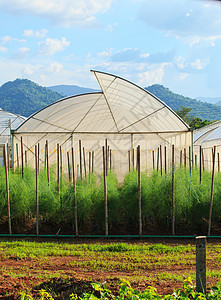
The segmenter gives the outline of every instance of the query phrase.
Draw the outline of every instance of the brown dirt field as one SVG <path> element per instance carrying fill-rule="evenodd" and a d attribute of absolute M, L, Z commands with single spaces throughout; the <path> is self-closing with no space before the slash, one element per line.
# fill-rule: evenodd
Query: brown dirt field
<path fill-rule="evenodd" d="M 184 278 L 190 273 L 195 273 L 195 264 L 185 264 L 165 266 L 159 265 L 155 265 L 151 267 L 142 267 L 138 270 L 129 270 L 116 269 L 108 271 L 100 269 L 96 270 L 90 267 L 74 266 L 78 261 L 82 262 L 85 258 L 73 256 L 58 257 L 54 256 L 44 260 L 40 259 L 15 260 L 14 258 L 4 258 L 0 251 L 0 299 L 17 299 L 19 291 L 26 291 L 33 295 L 37 295 L 39 290 L 42 289 L 55 292 L 60 295 L 54 299 L 69 299 L 68 296 L 72 293 L 76 293 L 79 295 L 84 291 L 88 291 L 92 290 L 91 285 L 92 282 L 102 282 L 106 281 L 109 289 L 116 293 L 122 278 L 125 278 L 132 283 L 132 287 L 139 290 L 143 290 L 150 285 L 156 288 L 159 294 L 165 294 L 172 293 L 175 289 L 182 288 L 183 284 L 183 280 L 178 280 L 174 278 L 161 278 L 160 274 L 166 272 L 173 275 L 179 275 Z M 220 270 L 220 265 L 213 261 L 213 257 L 207 258 L 207 270 Z M 194 242 L 189 240 L 182 242 L 178 240 L 163 241 L 163 240 L 153 241 L 172 245 L 175 244 L 194 244 Z M 216 284 L 221 278 L 209 277 L 207 281 L 208 289 Z M 221 244 L 221 241 L 216 240 L 208 242 L 212 245 Z M 138 276 L 143 275 L 137 280 L 133 280 L 136 276 L 136 271 Z M 83 243 L 92 243 L 96 241 L 87 241 L 83 240 Z M 130 243 L 135 243 L 138 241 L 130 241 Z M 111 242 L 120 242 L 119 241 L 109 241 Z M 81 244 L 81 241 L 76 242 Z M 107 241 L 102 242 L 107 244 Z M 123 242 L 128 242 L 124 240 Z"/>

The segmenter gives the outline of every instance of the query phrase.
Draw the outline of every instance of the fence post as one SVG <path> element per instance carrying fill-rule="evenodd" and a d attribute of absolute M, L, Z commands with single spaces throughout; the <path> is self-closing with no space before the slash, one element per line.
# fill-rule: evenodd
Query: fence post
<path fill-rule="evenodd" d="M 196 238 L 196 291 L 199 292 L 206 294 L 206 237 L 204 236 L 199 236 L 197 237 Z"/>

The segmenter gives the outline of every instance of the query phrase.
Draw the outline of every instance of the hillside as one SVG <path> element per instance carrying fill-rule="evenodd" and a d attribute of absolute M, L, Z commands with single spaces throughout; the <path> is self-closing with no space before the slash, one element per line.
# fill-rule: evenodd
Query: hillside
<path fill-rule="evenodd" d="M 181 106 L 192 108 L 191 113 L 193 115 L 203 120 L 221 120 L 221 106 L 219 106 L 209 103 L 199 101 L 171 92 L 167 87 L 166 89 L 163 85 L 155 84 L 154 85 L 144 88 L 163 101 L 170 107 L 174 110 L 178 110 Z"/>
<path fill-rule="evenodd" d="M 33 82 L 29 80 L 25 79 L 17 79 L 14 81 L 10 81 L 4 84 L 0 88 L 0 107 L 4 110 L 25 116 L 28 116 L 42 108 L 46 106 L 63 97 L 62 95 L 47 88 L 40 86 Z"/>
<path fill-rule="evenodd" d="M 59 93 L 60 94 L 64 96 L 62 97 L 66 97 L 74 95 L 82 94 L 86 93 L 97 92 L 97 90 L 89 88 L 80 87 L 75 85 L 57 85 L 55 86 L 49 86 L 48 88 L 54 91 Z"/>

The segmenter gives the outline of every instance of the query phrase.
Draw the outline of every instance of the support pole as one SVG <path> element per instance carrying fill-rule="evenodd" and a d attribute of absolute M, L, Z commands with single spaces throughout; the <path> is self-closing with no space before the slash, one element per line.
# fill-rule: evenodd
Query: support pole
<path fill-rule="evenodd" d="M 76 188 L 75 171 L 75 165 L 74 154 L 74 150 L 72 146 L 72 165 L 73 181 L 73 185 L 74 201 L 74 207 L 75 223 L 75 233 L 77 238 L 78 236 L 78 227 L 77 210 L 77 203 L 76 192 Z"/>
<path fill-rule="evenodd" d="M 214 146 L 214 148 L 212 150 L 212 174 L 211 189 L 210 206 L 209 218 L 208 225 L 208 236 L 210 236 L 211 232 L 211 228 L 212 214 L 213 200 L 214 184 L 215 168 L 215 158 L 216 146 Z"/>
<path fill-rule="evenodd" d="M 160 165 L 161 177 L 162 175 L 162 167 L 163 169 L 162 164 L 162 147 L 160 144 Z"/>
<path fill-rule="evenodd" d="M 172 235 L 175 235 L 175 189 L 174 174 L 175 170 L 174 161 L 174 145 L 172 145 Z"/>
<path fill-rule="evenodd" d="M 6 151 L 6 147 L 4 144 L 4 161 L 5 171 L 6 187 L 7 202 L 8 216 L 8 222 L 9 230 L 9 234 L 12 234 L 11 219 L 10 206 L 9 189 L 9 181 L 8 176 L 7 159 Z"/>
<path fill-rule="evenodd" d="M 191 154 L 191 148 L 189 145 L 189 169 L 191 173 L 191 168 L 192 168 L 191 164 L 191 160 L 192 154 L 191 156 L 192 152 Z"/>
<path fill-rule="evenodd" d="M 155 166 L 154 155 L 154 150 L 152 150 L 152 156 L 153 166 L 153 170 L 155 170 Z"/>
<path fill-rule="evenodd" d="M 62 158 L 62 148 L 60 145 L 60 200 L 61 210 L 63 206 L 63 189 L 62 191 L 63 185 L 63 181 L 62 183 L 63 177 L 63 173 Z"/>
<path fill-rule="evenodd" d="M 94 151 L 92 151 L 92 174 L 94 171 Z"/>
<path fill-rule="evenodd" d="M 68 170 L 68 174 L 69 182 L 71 182 L 71 171 L 70 162 L 69 151 L 67 151 L 67 156 Z"/>
<path fill-rule="evenodd" d="M 86 164 L 85 151 L 84 146 L 83 149 L 83 159 L 84 165 L 84 169 L 85 179 L 87 177 Z"/>
<path fill-rule="evenodd" d="M 39 235 L 39 207 L 38 190 L 38 164 L 37 145 L 35 145 L 35 160 L 36 176 L 36 234 L 38 238 Z"/>
<path fill-rule="evenodd" d="M 186 169 L 186 148 L 184 148 L 184 166 Z"/>
<path fill-rule="evenodd" d="M 106 161 L 105 152 L 105 148 L 104 146 L 102 147 L 103 153 L 103 171 L 104 187 L 104 198 L 105 214 L 105 235 L 108 236 L 108 214 L 107 197 L 107 191 L 106 174 Z"/>
<path fill-rule="evenodd" d="M 17 164 L 18 169 L 19 167 L 19 154 L 18 145 L 16 142 L 16 152 Z"/>
<path fill-rule="evenodd" d="M 128 163 L 129 171 L 130 173 L 130 167 L 131 169 L 130 164 L 130 150 L 128 150 Z"/>
<path fill-rule="evenodd" d="M 23 149 L 23 140 L 21 136 L 21 158 L 22 172 L 22 177 L 24 180 L 24 164 Z"/>
<path fill-rule="evenodd" d="M 183 153 L 182 155 L 182 150 L 180 150 L 180 168 L 182 165 L 182 157 Z"/>
<path fill-rule="evenodd" d="M 165 163 L 165 175 L 167 172 L 167 149 L 165 145 L 164 149 L 164 153 Z"/>
<path fill-rule="evenodd" d="M 60 152 L 60 147 L 58 142 L 57 147 L 57 183 L 58 193 L 60 193 L 60 154 L 59 156 Z"/>
<path fill-rule="evenodd" d="M 139 234 L 141 238 L 142 236 L 142 213 L 141 196 L 141 172 L 140 168 L 141 170 L 140 161 L 140 145 L 138 145 L 137 150 L 137 161 L 138 169 L 137 167 L 138 171 L 138 199 L 139 215 Z"/>
<path fill-rule="evenodd" d="M 46 166 L 47 174 L 48 186 L 50 189 L 50 179 L 49 164 L 49 151 L 48 140 L 46 140 Z"/>
<path fill-rule="evenodd" d="M 80 177 L 82 181 L 82 152 L 81 147 L 82 149 L 81 140 L 79 140 L 79 156 L 80 170 Z"/>
<path fill-rule="evenodd" d="M 201 185 L 202 179 L 202 148 L 200 145 L 199 158 L 199 169 L 200 183 Z"/>
<path fill-rule="evenodd" d="M 196 291 L 202 293 L 206 294 L 206 237 L 204 236 L 199 236 L 197 237 L 196 238 Z"/>

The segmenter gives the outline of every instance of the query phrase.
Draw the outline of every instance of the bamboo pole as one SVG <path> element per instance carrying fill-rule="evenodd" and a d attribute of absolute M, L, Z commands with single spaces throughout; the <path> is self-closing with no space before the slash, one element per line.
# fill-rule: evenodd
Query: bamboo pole
<path fill-rule="evenodd" d="M 21 159 L 22 173 L 22 177 L 24 180 L 24 167 L 23 152 L 23 139 L 21 136 Z"/>
<path fill-rule="evenodd" d="M 35 145 L 35 160 L 36 176 L 36 234 L 38 238 L 39 235 L 39 207 L 38 190 L 38 164 L 37 145 Z"/>
<path fill-rule="evenodd" d="M 67 158 L 68 168 L 68 172 L 69 182 L 71 182 L 71 169 L 70 164 L 69 151 L 67 151 Z"/>
<path fill-rule="evenodd" d="M 130 150 L 128 150 L 128 163 L 129 173 L 131 168 L 130 165 Z"/>
<path fill-rule="evenodd" d="M 195 153 L 195 168 L 197 168 L 197 155 Z"/>
<path fill-rule="evenodd" d="M 83 148 L 83 157 L 84 169 L 85 179 L 87 177 L 86 164 L 85 151 L 84 146 Z"/>
<path fill-rule="evenodd" d="M 79 140 L 79 156 L 80 170 L 80 177 L 82 181 L 82 152 L 81 148 L 82 150 L 81 140 Z"/>
<path fill-rule="evenodd" d="M 10 173 L 10 152 L 9 145 L 7 142 L 7 155 L 8 169 L 8 177 Z"/>
<path fill-rule="evenodd" d="M 167 149 L 165 145 L 164 150 L 165 164 L 165 175 L 167 172 Z"/>
<path fill-rule="evenodd" d="M 18 169 L 19 167 L 19 156 L 18 149 L 18 145 L 16 142 L 16 150 L 17 164 Z"/>
<path fill-rule="evenodd" d="M 132 161 L 133 171 L 134 169 L 134 147 L 132 150 Z"/>
<path fill-rule="evenodd" d="M 48 186 L 50 189 L 50 179 L 49 164 L 49 149 L 48 140 L 46 140 L 46 166 L 47 174 Z"/>
<path fill-rule="evenodd" d="M 141 172 L 140 168 L 141 170 L 140 161 L 140 145 L 138 145 L 137 150 L 137 161 L 138 169 L 137 167 L 138 171 L 138 199 L 139 215 L 139 234 L 141 238 L 142 236 L 142 214 L 141 197 Z"/>
<path fill-rule="evenodd" d="M 160 165 L 161 177 L 162 175 L 162 147 L 160 144 L 160 154 L 159 152 L 160 156 Z"/>
<path fill-rule="evenodd" d="M 180 151 L 180 168 L 182 165 L 182 154 L 183 156 L 182 152 L 182 148 Z"/>
<path fill-rule="evenodd" d="M 202 148 L 200 145 L 199 158 L 199 169 L 200 183 L 201 185 L 202 179 Z"/>
<path fill-rule="evenodd" d="M 60 154 L 59 150 L 60 152 L 60 147 L 58 142 L 57 147 L 57 181 L 58 193 L 60 193 L 60 155 L 58 154 Z"/>
<path fill-rule="evenodd" d="M 110 148 L 109 155 L 109 162 L 110 172 L 112 169 L 112 151 Z"/>
<path fill-rule="evenodd" d="M 204 152 L 202 147 L 202 160 L 203 172 L 205 169 L 204 156 Z"/>
<path fill-rule="evenodd" d="M 154 150 L 152 150 L 152 156 L 153 166 L 153 170 L 155 170 L 155 166 L 154 155 Z"/>
<path fill-rule="evenodd" d="M 9 234 L 12 234 L 11 219 L 10 206 L 9 189 L 9 180 L 7 164 L 6 150 L 6 146 L 4 144 L 4 161 L 5 171 L 6 185 L 6 189 L 7 201 L 8 217 Z"/>
<path fill-rule="evenodd" d="M 94 171 L 94 151 L 92 151 L 92 174 Z"/>
<path fill-rule="evenodd" d="M 208 236 L 210 236 L 211 232 L 211 228 L 212 214 L 213 200 L 214 184 L 215 168 L 215 158 L 216 146 L 214 146 L 214 148 L 212 150 L 212 174 L 211 189 L 210 206 L 209 216 L 208 229 Z"/>
<path fill-rule="evenodd" d="M 105 141 L 105 156 L 106 162 L 105 160 L 106 168 L 106 177 L 108 174 L 108 143 L 106 138 Z"/>
<path fill-rule="evenodd" d="M 159 170 L 159 146 L 157 149 L 157 173 Z"/>
<path fill-rule="evenodd" d="M 218 170 L 218 174 L 220 171 L 220 156 L 218 151 L 217 156 Z"/>
<path fill-rule="evenodd" d="M 89 168 L 89 179 L 90 181 L 91 169 L 91 151 L 89 151 L 89 159 L 88 157 L 89 161 L 88 164 L 90 165 L 88 166 Z"/>
<path fill-rule="evenodd" d="M 172 145 L 172 235 L 175 235 L 175 185 L 174 174 L 175 170 L 174 159 L 174 145 Z"/>
<path fill-rule="evenodd" d="M 63 189 L 62 191 L 63 183 L 62 181 L 63 177 L 63 172 L 62 157 L 62 148 L 60 145 L 60 198 L 61 210 L 63 206 Z"/>
<path fill-rule="evenodd" d="M 186 169 L 186 148 L 184 148 L 184 166 Z"/>
<path fill-rule="evenodd" d="M 27 167 L 27 150 L 25 150 L 25 167 Z"/>
<path fill-rule="evenodd" d="M 105 214 L 105 235 L 108 236 L 108 214 L 107 197 L 107 191 L 106 174 L 106 165 L 105 148 L 104 146 L 102 147 L 103 153 L 103 171 L 104 187 L 104 198 Z"/>
<path fill-rule="evenodd" d="M 75 233 L 77 238 L 78 236 L 78 226 L 77 209 L 77 203 L 76 192 L 76 188 L 75 171 L 75 165 L 74 154 L 74 150 L 72 146 L 72 165 L 73 181 L 73 185 L 74 201 L 74 207 L 75 223 Z"/>
<path fill-rule="evenodd" d="M 40 144 L 38 143 L 37 147 L 38 161 L 38 174 L 40 170 Z"/>
<path fill-rule="evenodd" d="M 191 152 L 191 148 L 189 145 L 189 167 L 190 173 L 192 168 L 191 163 L 191 155 L 192 157 Z"/>

